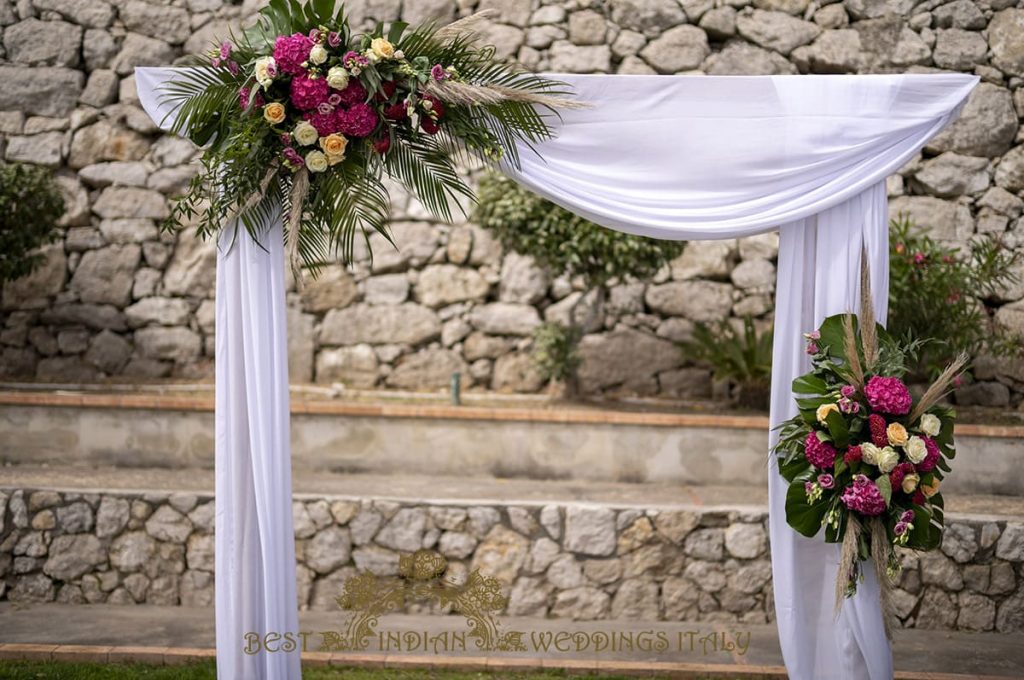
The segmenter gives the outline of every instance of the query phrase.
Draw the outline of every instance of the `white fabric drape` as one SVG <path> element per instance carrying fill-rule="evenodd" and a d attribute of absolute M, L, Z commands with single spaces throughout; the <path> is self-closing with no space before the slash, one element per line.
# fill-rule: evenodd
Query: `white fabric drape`
<path fill-rule="evenodd" d="M 885 320 L 888 285 L 886 177 L 904 164 L 957 115 L 978 78 L 962 75 L 794 76 L 750 77 L 557 75 L 593 108 L 563 112 L 556 139 L 537 145 L 538 155 L 521 148 L 521 170 L 505 169 L 525 185 L 578 214 L 615 230 L 667 239 L 728 239 L 780 228 L 772 380 L 772 428 L 796 413 L 790 382 L 809 368 L 801 333 L 815 329 L 828 315 L 857 309 L 861 249 L 867 250 L 878 319 Z M 776 614 L 780 641 L 789 676 L 795 680 L 889 680 L 893 674 L 891 650 L 885 636 L 878 598 L 878 583 L 870 567 L 856 596 L 846 602 L 838 619 L 832 617 L 838 546 L 802 537 L 787 526 L 784 507 L 786 484 L 775 472 L 773 459 L 769 485 L 770 532 Z"/>
<path fill-rule="evenodd" d="M 215 503 L 215 584 L 217 671 L 219 680 L 289 680 L 301 677 L 299 652 L 245 654 L 246 634 L 295 633 L 298 627 L 292 497 L 283 229 L 279 213 L 257 244 L 237 222 L 226 226 L 218 243 L 216 296 Z M 172 69 L 136 69 L 137 88 L 144 107 L 153 120 L 167 129 L 174 112 L 160 101 L 159 86 L 174 74 Z"/>
<path fill-rule="evenodd" d="M 957 115 L 978 78 L 959 74 L 917 75 L 722 77 L 684 76 L 558 76 L 593 108 L 563 112 L 554 139 L 521 151 L 521 170 L 505 169 L 527 186 L 595 222 L 617 230 L 667 239 L 722 239 L 781 228 L 771 415 L 773 426 L 792 414 L 791 380 L 807 369 L 800 333 L 814 328 L 825 316 L 855 308 L 861 247 L 868 249 L 878 316 L 884 319 L 887 284 L 887 220 L 884 181 Z M 230 638 L 245 630 L 287 630 L 294 617 L 294 557 L 291 553 L 287 428 L 286 355 L 283 339 L 283 281 L 279 231 L 275 227 L 264 259 L 238 246 L 221 254 L 218 276 L 218 512 L 239 513 L 217 527 L 218 664 L 242 664 Z M 771 474 L 770 490 L 771 536 L 776 609 L 782 649 L 790 676 L 797 680 L 887 680 L 892 677 L 891 653 L 883 632 L 873 573 L 834 621 L 830 591 L 838 557 L 835 547 L 796 535 L 785 523 L 783 485 Z M 172 75 L 169 69 L 136 69 L 139 93 L 146 110 L 159 123 L 167 112 L 158 103 L 158 85 Z M 298 670 L 263 661 L 250 668 L 252 678 L 291 678 Z M 231 546 L 237 559 L 254 559 L 246 570 L 234 571 L 222 560 L 222 546 Z M 222 333 L 223 322 L 239 334 L 228 340 Z M 269 547 L 279 546 L 287 553 L 270 554 Z M 238 468 L 238 477 L 221 479 Z"/>

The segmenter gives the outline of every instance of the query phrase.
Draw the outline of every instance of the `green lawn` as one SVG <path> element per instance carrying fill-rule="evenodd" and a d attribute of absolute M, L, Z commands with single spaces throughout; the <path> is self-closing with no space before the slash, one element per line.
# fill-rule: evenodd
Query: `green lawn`
<path fill-rule="evenodd" d="M 0 663 L 0 679 L 7 680 L 133 680 L 141 678 L 147 680 L 217 680 L 213 662 L 176 666 L 155 666 L 132 664 L 108 664 L 10 661 Z M 390 669 L 377 670 L 349 668 L 307 668 L 303 670 L 303 680 L 528 680 L 554 680 L 568 678 L 567 674 L 560 672 L 487 673 L 434 670 L 415 670 L 401 671 Z M 585 676 L 573 675 L 576 680 L 617 680 L 610 676 Z"/>

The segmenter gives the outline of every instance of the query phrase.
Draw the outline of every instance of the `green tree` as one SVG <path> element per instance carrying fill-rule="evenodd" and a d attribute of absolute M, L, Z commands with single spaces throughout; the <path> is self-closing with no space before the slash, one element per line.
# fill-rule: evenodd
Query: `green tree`
<path fill-rule="evenodd" d="M 57 223 L 64 212 L 64 203 L 59 190 L 53 180 L 51 171 L 43 167 L 18 163 L 0 163 L 0 283 L 28 275 L 42 262 L 43 256 L 37 252 L 39 247 L 55 240 L 59 232 Z"/>
<path fill-rule="evenodd" d="M 972 239 L 965 250 L 943 246 L 920 231 L 908 217 L 901 215 L 890 224 L 890 275 L 888 329 L 893 336 L 908 341 L 923 342 L 913 371 L 919 378 L 928 378 L 940 371 L 962 350 L 973 358 L 984 352 L 998 356 L 1008 356 L 1020 353 L 1020 338 L 1012 337 L 992 320 L 986 302 L 996 302 L 1001 292 L 1018 280 L 1013 268 L 1020 259 L 1020 254 L 1009 251 L 996 239 L 988 235 Z"/>
<path fill-rule="evenodd" d="M 683 242 L 657 240 L 618 232 L 601 227 L 529 191 L 512 180 L 498 174 L 490 174 L 481 181 L 475 218 L 481 226 L 492 231 L 507 249 L 530 256 L 554 276 L 568 275 L 581 278 L 585 289 L 569 312 L 570 327 L 561 329 L 545 323 L 535 337 L 535 358 L 545 380 L 564 382 L 567 396 L 578 394 L 577 368 L 579 364 L 577 345 L 584 329 L 594 322 L 593 318 L 579 319 L 578 308 L 583 300 L 591 298 L 590 315 L 596 314 L 602 305 L 606 285 L 613 281 L 629 278 L 644 279 L 651 277 L 664 265 L 682 252 Z"/>

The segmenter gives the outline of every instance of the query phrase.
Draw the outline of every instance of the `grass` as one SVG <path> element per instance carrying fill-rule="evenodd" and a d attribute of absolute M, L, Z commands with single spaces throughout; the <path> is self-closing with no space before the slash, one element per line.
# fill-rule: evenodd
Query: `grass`
<path fill-rule="evenodd" d="M 177 666 L 155 666 L 135 664 L 114 664 L 51 662 L 8 661 L 0 663 L 0 680 L 216 680 L 215 664 L 211 661 Z M 561 680 L 570 676 L 560 671 L 500 673 L 469 672 L 438 670 L 410 670 L 312 667 L 303 669 L 303 680 Z M 572 675 L 577 680 L 627 680 L 622 677 L 581 675 Z"/>

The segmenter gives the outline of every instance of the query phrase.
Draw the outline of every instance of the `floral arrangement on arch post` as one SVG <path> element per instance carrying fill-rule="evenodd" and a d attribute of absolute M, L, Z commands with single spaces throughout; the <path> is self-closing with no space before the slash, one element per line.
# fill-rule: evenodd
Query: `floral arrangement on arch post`
<path fill-rule="evenodd" d="M 901 569 L 895 546 L 925 551 L 939 547 L 943 530 L 944 506 L 940 485 L 955 453 L 953 409 L 938 402 L 956 385 L 968 359 L 961 353 L 919 398 L 914 399 L 903 380 L 921 343 L 900 344 L 874 318 L 866 256 L 862 256 L 860 319 L 849 313 L 828 317 L 817 330 L 805 335 L 813 369 L 792 382 L 799 414 L 779 426 L 780 435 L 776 450 L 779 472 L 789 483 L 785 504 L 787 521 L 797 532 L 812 538 L 824 529 L 824 541 L 843 544 L 836 578 L 835 607 L 838 613 L 844 599 L 853 595 L 862 577 L 861 560 L 872 560 L 879 583 L 886 633 L 891 638 L 895 618 L 890 590 Z"/>
<path fill-rule="evenodd" d="M 380 24 L 369 34 L 352 34 L 340 0 L 273 0 L 259 12 L 257 22 L 177 74 L 165 87 L 163 96 L 177 113 L 171 130 L 204 147 L 201 171 L 176 204 L 166 224 L 173 228 L 184 221 L 195 222 L 201 236 L 213 235 L 236 217 L 255 239 L 262 234 L 279 205 L 283 207 L 287 249 L 295 274 L 300 262 L 315 273 L 321 264 L 333 258 L 352 261 L 355 236 L 379 232 L 390 241 L 387 228 L 390 200 L 382 178 L 385 174 L 405 185 L 433 214 L 449 222 L 452 204 L 474 195 L 458 170 L 459 163 L 518 164 L 517 144 L 530 146 L 553 135 L 547 118 L 559 108 L 579 107 L 560 83 L 494 58 L 494 47 L 477 45 L 477 27 L 483 12 L 442 27 L 431 24 L 410 28 L 403 22 Z"/>

